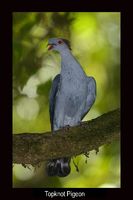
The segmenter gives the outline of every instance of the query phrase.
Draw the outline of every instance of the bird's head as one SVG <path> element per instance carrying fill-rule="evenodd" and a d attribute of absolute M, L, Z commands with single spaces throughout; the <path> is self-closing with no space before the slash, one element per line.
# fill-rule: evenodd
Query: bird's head
<path fill-rule="evenodd" d="M 48 50 L 55 50 L 59 52 L 61 52 L 65 50 L 69 50 L 67 49 L 71 50 L 70 43 L 68 40 L 61 38 L 50 38 L 48 41 Z"/>

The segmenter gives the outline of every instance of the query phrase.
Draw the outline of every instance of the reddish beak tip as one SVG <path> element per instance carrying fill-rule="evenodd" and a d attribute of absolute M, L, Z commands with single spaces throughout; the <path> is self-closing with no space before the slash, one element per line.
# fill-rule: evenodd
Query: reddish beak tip
<path fill-rule="evenodd" d="M 53 47 L 54 46 L 50 44 L 46 45 L 48 46 L 48 50 L 52 49 Z"/>

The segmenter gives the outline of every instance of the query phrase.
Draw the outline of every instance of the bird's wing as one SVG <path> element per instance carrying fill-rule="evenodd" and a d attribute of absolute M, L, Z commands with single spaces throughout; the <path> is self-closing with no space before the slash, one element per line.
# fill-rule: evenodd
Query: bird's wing
<path fill-rule="evenodd" d="M 53 130 L 53 125 L 54 113 L 55 109 L 56 95 L 58 90 L 60 79 L 60 74 L 59 74 L 54 78 L 50 92 L 49 103 L 49 110 L 50 116 L 51 130 Z"/>
<path fill-rule="evenodd" d="M 86 101 L 86 106 L 82 116 L 82 120 L 84 117 L 88 112 L 92 106 L 95 101 L 96 95 L 96 82 L 94 78 L 92 77 L 87 77 L 88 85 L 88 93 Z"/>

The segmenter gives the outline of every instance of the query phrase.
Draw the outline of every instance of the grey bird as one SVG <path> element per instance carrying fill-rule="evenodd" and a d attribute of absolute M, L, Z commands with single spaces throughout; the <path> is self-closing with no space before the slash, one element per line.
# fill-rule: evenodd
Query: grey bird
<path fill-rule="evenodd" d="M 88 77 L 83 70 L 81 66 L 74 56 L 72 55 L 71 50 L 70 43 L 68 40 L 60 38 L 51 38 L 48 42 L 48 50 L 54 50 L 59 52 L 61 56 L 61 72 L 54 78 L 50 92 L 49 105 L 50 116 L 51 128 L 53 132 L 59 129 L 63 128 L 67 126 L 74 126 L 80 124 L 81 121 L 88 112 L 93 104 L 95 100 L 96 96 L 96 81 L 92 76 Z M 68 175 L 71 171 L 70 166 L 70 162 L 71 158 L 66 157 L 62 158 L 54 159 L 48 161 L 46 169 L 48 176 L 55 176 L 64 177 Z"/>

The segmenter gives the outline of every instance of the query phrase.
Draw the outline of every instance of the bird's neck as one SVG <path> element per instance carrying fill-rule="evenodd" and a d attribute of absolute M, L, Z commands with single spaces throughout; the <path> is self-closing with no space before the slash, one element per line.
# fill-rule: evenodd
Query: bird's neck
<path fill-rule="evenodd" d="M 71 71 L 75 72 L 74 71 L 77 73 L 78 72 L 80 74 L 84 74 L 84 72 L 81 66 L 76 59 L 72 54 L 70 50 L 68 48 L 67 50 L 60 52 L 61 58 L 61 74 L 63 74 L 67 72 L 73 72 Z"/>
<path fill-rule="evenodd" d="M 65 49 L 66 50 L 62 50 L 60 53 L 61 57 L 61 60 L 62 62 L 67 61 L 65 60 L 69 57 L 70 59 L 70 56 L 72 60 L 73 56 L 70 50 L 69 49 Z"/>

